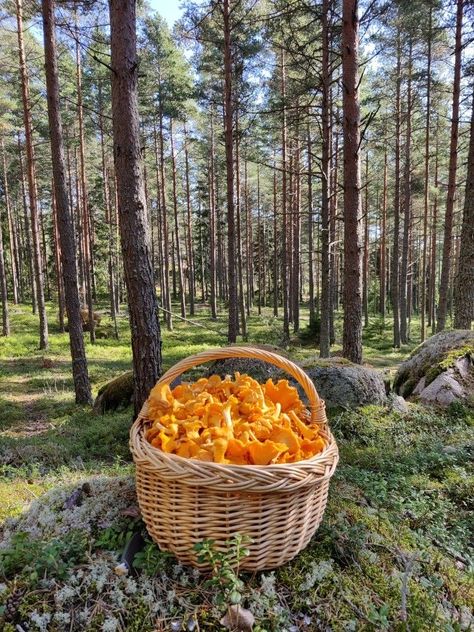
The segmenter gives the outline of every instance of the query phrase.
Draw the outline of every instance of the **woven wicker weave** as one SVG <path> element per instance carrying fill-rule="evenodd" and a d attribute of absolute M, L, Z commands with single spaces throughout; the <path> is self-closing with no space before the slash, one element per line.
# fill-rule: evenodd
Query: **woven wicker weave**
<path fill-rule="evenodd" d="M 158 383 L 170 383 L 183 372 L 200 364 L 214 360 L 235 357 L 253 358 L 269 362 L 284 370 L 300 383 L 307 396 L 312 420 L 321 425 L 321 435 L 327 440 L 327 447 L 323 452 L 308 460 L 289 464 L 273 464 L 265 466 L 220 464 L 184 458 L 164 452 L 152 446 L 144 437 L 148 422 L 146 402 L 131 429 L 130 446 L 136 466 L 137 494 L 141 511 L 149 533 L 162 550 L 171 551 L 183 563 L 205 568 L 197 562 L 194 545 L 206 539 L 213 539 L 217 550 L 225 551 L 227 542 L 235 533 L 245 534 L 251 538 L 250 555 L 243 560 L 240 568 L 251 571 L 275 568 L 291 559 L 306 546 L 322 520 L 326 504 L 330 479 L 338 462 L 338 450 L 335 440 L 328 428 L 324 404 L 307 375 L 295 364 L 279 355 L 255 347 L 234 347 L 206 351 L 181 361 L 162 376 Z"/>

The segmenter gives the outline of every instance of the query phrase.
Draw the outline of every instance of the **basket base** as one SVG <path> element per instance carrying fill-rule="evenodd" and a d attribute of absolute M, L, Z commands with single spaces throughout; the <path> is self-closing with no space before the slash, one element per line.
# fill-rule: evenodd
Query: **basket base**
<path fill-rule="evenodd" d="M 137 467 L 137 489 L 140 508 L 149 534 L 162 550 L 171 552 L 184 564 L 196 567 L 204 571 L 210 568 L 204 564 L 199 564 L 194 546 L 204 540 L 213 540 L 216 550 L 224 552 L 228 549 L 229 540 L 237 534 L 249 536 L 251 542 L 247 547 L 250 551 L 249 555 L 240 562 L 239 569 L 248 571 L 267 570 L 276 568 L 294 558 L 309 542 L 322 520 L 327 500 L 329 480 L 324 478 L 320 484 L 289 493 L 231 493 L 215 491 L 209 488 L 195 487 L 175 481 L 163 480 L 151 471 Z"/>

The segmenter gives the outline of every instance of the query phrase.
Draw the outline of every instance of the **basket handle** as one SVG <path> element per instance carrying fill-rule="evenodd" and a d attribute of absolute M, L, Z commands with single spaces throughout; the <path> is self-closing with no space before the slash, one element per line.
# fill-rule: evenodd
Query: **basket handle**
<path fill-rule="evenodd" d="M 244 358 L 255 359 L 267 362 L 285 371 L 295 379 L 302 387 L 308 399 L 312 422 L 326 426 L 327 422 L 325 411 L 324 401 L 320 399 L 314 384 L 303 370 L 293 362 L 275 353 L 257 348 L 240 346 L 233 346 L 219 349 L 212 349 L 201 352 L 180 361 L 172 367 L 158 380 L 157 384 L 170 384 L 181 374 L 194 367 L 214 360 L 232 358 Z"/>

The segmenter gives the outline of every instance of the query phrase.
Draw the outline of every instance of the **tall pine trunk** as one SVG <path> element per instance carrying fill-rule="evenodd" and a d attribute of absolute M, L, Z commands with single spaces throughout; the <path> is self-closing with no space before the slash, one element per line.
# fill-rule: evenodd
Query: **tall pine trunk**
<path fill-rule="evenodd" d="M 393 225 L 393 241 L 391 265 L 391 276 L 390 280 L 391 290 L 391 298 L 393 314 L 393 345 L 396 349 L 400 347 L 400 295 L 399 272 L 399 262 L 400 250 L 399 246 L 400 228 L 400 166 L 401 124 L 401 49 L 400 32 L 398 32 L 397 39 L 396 93 L 395 110 L 395 163 L 394 186 Z"/>
<path fill-rule="evenodd" d="M 308 116 L 307 145 L 307 159 L 308 179 L 307 184 L 308 206 L 308 222 L 307 226 L 308 236 L 308 280 L 309 302 L 309 320 L 310 328 L 315 327 L 316 319 L 316 315 L 314 289 L 314 252 L 313 225 L 314 221 L 313 214 L 313 192 L 312 181 L 313 177 L 312 166 L 312 153 L 311 130 L 310 120 Z M 328 331 L 329 334 L 329 326 Z"/>
<path fill-rule="evenodd" d="M 23 113 L 26 147 L 26 160 L 30 211 L 32 235 L 34 271 L 39 318 L 39 349 L 46 349 L 48 345 L 48 327 L 44 293 L 42 263 L 40 244 L 36 175 L 34 147 L 32 133 L 31 106 L 29 92 L 29 82 L 25 54 L 23 31 L 23 13 L 22 0 L 16 0 L 18 47 L 21 82 Z"/>
<path fill-rule="evenodd" d="M 2 335 L 7 337 L 10 333 L 8 299 L 7 282 L 5 266 L 3 240 L 2 219 L 0 214 L 0 294 L 2 302 Z"/>
<path fill-rule="evenodd" d="M 460 239 L 459 263 L 454 288 L 454 327 L 461 329 L 470 329 L 472 320 L 474 320 L 474 94 L 473 94 L 471 118 L 469 152 L 468 157 L 468 168 L 467 172 L 462 225 Z"/>
<path fill-rule="evenodd" d="M 25 236 L 26 256 L 28 264 L 28 284 L 31 289 L 32 312 L 36 315 L 37 309 L 36 281 L 35 280 L 34 267 L 31 242 L 31 235 L 26 188 L 23 157 L 20 136 L 18 133 L 18 153 L 20 169 L 21 189 Z"/>
<path fill-rule="evenodd" d="M 236 261 L 236 239 L 234 197 L 234 170 L 233 141 L 233 104 L 232 69 L 232 49 L 230 15 L 230 0 L 223 0 L 224 44 L 224 126 L 225 143 L 227 196 L 227 230 L 228 246 L 227 250 L 228 258 L 228 303 L 229 307 L 228 324 L 228 342 L 236 342 L 238 327 L 238 297 Z"/>
<path fill-rule="evenodd" d="M 111 50 L 112 114 L 115 168 L 116 172 L 121 241 L 130 318 L 133 358 L 134 386 L 134 402 L 135 412 L 139 411 L 160 374 L 162 369 L 160 328 L 150 255 L 150 248 L 141 160 L 137 90 L 138 72 L 136 41 L 136 4 L 134 0 L 110 0 Z"/>
<path fill-rule="evenodd" d="M 18 274 L 17 255 L 17 249 L 14 226 L 10 201 L 7 171 L 5 150 L 3 138 L 0 139 L 0 147 L 2 154 L 4 188 L 4 195 L 7 218 L 10 252 L 10 265 L 12 281 L 13 300 L 14 304 L 19 304 Z"/>
<path fill-rule="evenodd" d="M 430 285 L 430 298 L 431 320 L 431 333 L 434 335 L 436 331 L 436 281 L 437 241 L 437 231 L 438 209 L 439 163 L 438 153 L 439 143 L 439 121 L 437 121 L 436 131 L 435 156 L 434 184 L 436 192 L 434 196 L 432 211 L 431 242 L 430 263 L 431 272 Z"/>
<path fill-rule="evenodd" d="M 380 257 L 380 313 L 383 319 L 385 318 L 386 312 L 386 237 L 387 231 L 386 229 L 387 217 L 387 151 L 385 144 L 384 159 L 383 184 L 381 218 L 381 234 Z"/>
<path fill-rule="evenodd" d="M 446 325 L 448 302 L 449 283 L 451 267 L 453 220 L 454 204 L 456 196 L 456 180 L 458 151 L 459 117 L 462 41 L 463 0 L 457 0 L 454 72 L 451 129 L 449 167 L 447 196 L 444 226 L 444 238 L 442 263 L 439 292 L 439 301 L 437 325 L 437 332 L 442 331 Z"/>
<path fill-rule="evenodd" d="M 289 304 L 288 281 L 288 240 L 287 229 L 288 223 L 287 176 L 287 128 L 286 105 L 286 65 L 284 52 L 282 48 L 281 55 L 281 88 L 282 110 L 282 125 L 281 129 L 282 139 L 282 146 L 281 157 L 282 163 L 282 250 L 281 263 L 282 283 L 283 305 L 283 338 L 285 343 L 289 341 L 290 336 L 289 329 Z"/>
<path fill-rule="evenodd" d="M 364 325 L 366 329 L 369 325 L 369 316 L 368 312 L 369 296 L 369 198 L 368 194 L 369 184 L 369 179 L 368 175 L 369 167 L 369 155 L 367 150 L 365 158 L 365 177 L 364 206 L 364 236 L 363 259 L 363 303 Z"/>
<path fill-rule="evenodd" d="M 427 62 L 427 79 L 426 102 L 425 147 L 424 186 L 424 203 L 423 222 L 422 253 L 421 290 L 421 306 L 420 311 L 421 315 L 420 336 L 421 341 L 424 342 L 426 331 L 425 325 L 427 300 L 427 285 L 426 281 L 427 271 L 428 232 L 429 196 L 429 192 L 430 136 L 431 98 L 431 68 L 432 30 L 432 8 L 430 5 L 429 12 L 428 43 Z"/>
<path fill-rule="evenodd" d="M 330 356 L 330 322 L 331 302 L 330 279 L 330 225 L 329 208 L 330 176 L 330 141 L 331 137 L 330 128 L 330 114 L 329 103 L 330 81 L 329 58 L 329 0 L 323 0 L 321 21 L 322 31 L 322 63 L 321 74 L 322 78 L 321 85 L 322 92 L 321 105 L 322 130 L 321 183 L 321 270 L 320 329 L 320 357 L 325 358 Z"/>
<path fill-rule="evenodd" d="M 166 181 L 165 176 L 164 143 L 163 109 L 161 95 L 161 80 L 160 80 L 159 103 L 159 123 L 160 157 L 159 164 L 160 168 L 161 198 L 161 219 L 163 242 L 163 257 L 164 271 L 163 275 L 164 283 L 164 301 L 165 317 L 167 328 L 170 332 L 173 328 L 171 308 L 171 298 L 169 278 L 169 254 L 170 256 L 169 247 L 168 220 L 167 213 Z"/>
<path fill-rule="evenodd" d="M 279 276 L 278 271 L 279 267 L 278 246 L 278 222 L 277 199 L 277 181 L 275 155 L 274 154 L 273 175 L 273 315 L 278 318 L 279 292 Z M 249 273 L 247 276 L 248 292 L 249 290 Z M 249 260 L 247 263 L 247 269 L 249 272 Z M 247 253 L 249 253 L 249 249 L 247 246 Z M 247 255 L 247 259 L 249 259 L 249 255 Z M 248 226 L 247 228 L 247 235 L 248 233 Z"/>
<path fill-rule="evenodd" d="M 55 186 L 53 176 L 52 185 L 52 211 L 53 233 L 54 252 L 56 273 L 56 279 L 58 302 L 58 313 L 59 325 L 61 333 L 66 332 L 65 323 L 65 313 L 66 309 L 64 291 L 63 274 L 61 260 L 61 250 L 58 226 L 58 214 L 56 200 Z"/>
<path fill-rule="evenodd" d="M 217 205 L 215 186 L 216 181 L 215 176 L 215 157 L 214 134 L 213 112 L 211 109 L 210 118 L 210 134 L 211 132 L 210 155 L 209 184 L 209 246 L 210 250 L 209 263 L 210 285 L 210 303 L 211 319 L 217 319 L 217 274 L 216 259 L 217 237 L 217 216 L 216 203 Z"/>
<path fill-rule="evenodd" d="M 409 300 L 408 283 L 408 268 L 411 216 L 411 140 L 412 118 L 412 41 L 409 45 L 408 76 L 407 99 L 407 116 L 404 174 L 403 215 L 404 213 L 400 276 L 400 342 L 405 345 L 408 341 L 408 319 L 409 313 L 408 304 Z"/>
<path fill-rule="evenodd" d="M 236 193 L 236 214 L 237 242 L 237 263 L 238 283 L 239 301 L 240 323 L 240 330 L 241 334 L 246 341 L 247 333 L 246 310 L 244 289 L 243 274 L 242 234 L 240 182 L 240 144 L 238 123 L 239 119 L 238 110 L 236 106 L 235 111 L 235 128 L 236 132 L 235 147 L 235 175 L 236 183 L 235 187 Z"/>
<path fill-rule="evenodd" d="M 185 176 L 186 196 L 186 209 L 187 229 L 186 234 L 187 254 L 188 276 L 190 314 L 192 317 L 195 313 L 195 269 L 193 243 L 193 225 L 191 207 L 190 173 L 189 160 L 188 141 L 186 125 L 184 124 L 183 133 L 184 131 Z"/>
<path fill-rule="evenodd" d="M 343 0 L 342 55 L 344 155 L 344 312 L 343 335 L 343 355 L 354 363 L 362 363 L 362 317 L 361 272 L 360 216 L 361 207 L 360 198 L 360 113 L 358 90 L 358 32 L 359 28 L 358 7 L 358 0 Z"/>
<path fill-rule="evenodd" d="M 69 331 L 69 335 L 76 403 L 83 404 L 92 403 L 92 399 L 84 345 L 77 276 L 74 238 L 73 233 L 73 222 L 67 194 L 62 126 L 59 102 L 59 91 L 56 40 L 54 21 L 54 0 L 43 0 L 42 5 L 48 112 L 55 191 L 55 202 L 59 236 L 61 244 L 62 267 Z"/>
<path fill-rule="evenodd" d="M 182 319 L 186 317 L 185 287 L 180 237 L 179 226 L 178 208 L 177 187 L 176 158 L 175 153 L 173 133 L 173 123 L 171 118 L 170 120 L 170 141 L 171 149 L 172 171 L 173 199 L 174 226 L 176 255 L 178 272 L 180 305 L 181 315 Z"/>
<path fill-rule="evenodd" d="M 112 216 L 112 211 L 108 173 L 106 162 L 104 133 L 102 85 L 99 81 L 98 91 L 99 103 L 99 130 L 101 153 L 102 185 L 103 191 L 103 198 L 105 209 L 105 217 L 108 230 L 107 242 L 108 262 L 107 260 L 109 293 L 111 316 L 114 326 L 114 336 L 118 340 L 117 312 L 116 307 L 116 291 L 114 263 L 114 251 L 113 240 L 114 234 Z"/>
<path fill-rule="evenodd" d="M 91 233 L 88 192 L 88 184 L 86 175 L 85 158 L 85 146 L 83 112 L 82 85 L 82 66 L 79 45 L 79 34 L 76 14 L 76 26 L 75 30 L 76 40 L 76 75 L 77 107 L 79 146 L 80 188 L 81 195 L 79 204 L 82 220 L 82 225 L 84 276 L 86 293 L 86 299 L 88 314 L 88 325 L 91 344 L 95 342 L 95 323 L 93 315 L 93 297 L 92 266 Z"/>

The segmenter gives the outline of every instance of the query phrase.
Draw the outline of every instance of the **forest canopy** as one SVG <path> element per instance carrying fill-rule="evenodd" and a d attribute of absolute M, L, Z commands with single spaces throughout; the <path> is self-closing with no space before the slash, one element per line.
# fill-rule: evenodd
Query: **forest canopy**
<path fill-rule="evenodd" d="M 232 4 L 228 27 L 230 35 L 231 133 L 234 210 L 229 217 L 227 201 L 225 97 L 226 71 L 223 55 L 225 32 L 220 3 L 184 3 L 182 16 L 173 28 L 146 4 L 139 6 L 137 26 L 140 132 L 153 272 L 164 324 L 171 330 L 177 302 L 181 319 L 195 314 L 196 304 L 204 302 L 214 320 L 219 306 L 229 304 L 229 339 L 246 335 L 246 322 L 251 310 L 271 306 L 275 317 L 283 317 L 283 337 L 308 325 L 300 320 L 300 305 L 307 304 L 310 327 L 317 328 L 323 356 L 335 341 L 334 316 L 344 302 L 344 135 L 341 6 L 331 0 L 319 4 L 241 1 Z M 359 208 L 356 222 L 361 260 L 361 303 L 365 325 L 370 314 L 393 317 L 393 346 L 409 341 L 413 314 L 421 318 L 421 338 L 453 321 L 457 267 L 461 251 L 472 98 L 472 6 L 459 2 L 361 3 L 358 79 L 360 109 L 358 153 L 360 163 Z M 54 203 L 40 20 L 36 4 L 4 3 L 1 26 L 1 145 L 3 169 L 1 206 L 3 311 L 8 302 L 30 302 L 41 317 L 41 347 L 46 345 L 45 299 L 58 301 L 61 328 L 64 322 L 65 305 Z M 90 310 L 107 296 L 113 322 L 125 297 L 112 147 L 110 37 L 108 7 L 99 2 L 72 4 L 60 2 L 55 13 L 61 114 L 63 121 L 68 202 L 73 212 L 78 281 L 82 307 Z M 28 81 L 27 108 L 30 114 L 33 154 L 30 160 L 24 120 L 24 95 L 19 77 L 17 22 L 18 7 L 23 15 L 24 79 Z M 472 285 L 458 297 L 472 302 Z"/>

